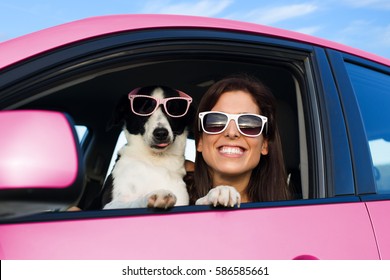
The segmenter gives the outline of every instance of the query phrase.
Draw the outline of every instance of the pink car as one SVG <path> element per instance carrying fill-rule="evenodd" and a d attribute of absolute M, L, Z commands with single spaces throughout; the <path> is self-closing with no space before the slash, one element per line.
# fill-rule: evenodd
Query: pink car
<path fill-rule="evenodd" d="M 339 259 L 390 259 L 390 69 L 390 60 L 332 42 L 288 31 L 247 23 L 210 18 L 158 15 L 120 15 L 85 19 L 40 31 L 0 44 L 0 251 L 0 259 Z M 280 128 L 286 167 L 295 192 L 295 200 L 243 204 L 238 208 L 229 209 L 206 206 L 179 206 L 165 211 L 150 209 L 93 210 L 92 202 L 100 191 L 107 175 L 111 170 L 110 164 L 120 133 L 120 128 L 107 130 L 107 123 L 120 97 L 139 85 L 165 84 L 182 90 L 191 95 L 196 105 L 209 85 L 221 78 L 236 72 L 249 73 L 260 78 L 269 86 L 277 98 Z M 61 211 L 75 204 L 86 210 L 77 212 Z"/>

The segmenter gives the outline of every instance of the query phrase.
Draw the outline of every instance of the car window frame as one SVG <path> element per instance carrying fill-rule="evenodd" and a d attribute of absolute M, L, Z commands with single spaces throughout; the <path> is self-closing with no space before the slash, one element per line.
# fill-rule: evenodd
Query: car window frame
<path fill-rule="evenodd" d="M 305 92 L 305 118 L 307 134 L 311 134 L 309 141 L 315 154 L 309 161 L 311 174 L 310 183 L 321 189 L 315 196 L 324 197 L 306 200 L 263 203 L 252 203 L 247 207 L 261 207 L 265 205 L 271 206 L 294 205 L 316 204 L 325 199 L 326 203 L 346 201 L 357 201 L 350 186 L 354 187 L 349 173 L 342 175 L 335 171 L 350 157 L 349 148 L 343 149 L 345 142 L 342 147 L 337 146 L 334 140 L 339 133 L 344 133 L 343 120 L 340 115 L 341 106 L 335 114 L 334 106 L 338 101 L 337 93 L 325 53 L 322 48 L 303 43 L 257 35 L 235 32 L 208 30 L 184 30 L 170 29 L 162 30 L 136 31 L 96 38 L 82 42 L 43 54 L 12 66 L 2 72 L 4 78 L 0 84 L 0 88 L 10 98 L 4 100 L 12 104 L 12 99 L 19 97 L 30 84 L 35 75 L 42 79 L 47 73 L 47 68 L 52 67 L 52 75 L 48 78 L 55 77 L 60 71 L 63 76 L 68 71 L 73 74 L 74 68 L 81 64 L 85 58 L 80 58 L 81 55 L 90 57 L 88 61 L 92 64 L 94 56 L 97 60 L 104 54 L 110 54 L 107 48 L 118 50 L 126 47 L 126 43 L 130 41 L 134 44 L 140 44 L 162 42 L 172 40 L 175 36 L 179 37 L 181 42 L 186 42 L 183 38 L 190 39 L 215 40 L 220 42 L 229 41 L 233 44 L 243 43 L 257 47 L 256 43 L 265 48 L 275 48 L 275 55 L 281 55 L 277 51 L 296 53 L 303 57 L 304 81 L 299 81 Z M 333 123 L 341 120 L 341 124 L 334 128 Z M 194 211 L 197 206 L 189 206 L 190 211 Z M 140 212 L 151 213 L 144 209 Z M 16 97 L 10 95 L 16 92 Z"/>
<path fill-rule="evenodd" d="M 333 50 L 328 50 L 328 54 L 332 69 L 335 74 L 335 78 L 340 94 L 340 99 L 342 104 L 348 131 L 348 138 L 350 142 L 351 150 L 353 161 L 353 166 L 357 195 L 364 197 L 369 197 L 370 201 L 377 194 L 372 162 L 371 153 L 364 126 L 364 122 L 361 115 L 357 98 L 345 64 L 350 63 L 390 75 L 390 70 L 387 66 L 359 57 Z M 390 195 L 379 195 L 385 199 Z"/>

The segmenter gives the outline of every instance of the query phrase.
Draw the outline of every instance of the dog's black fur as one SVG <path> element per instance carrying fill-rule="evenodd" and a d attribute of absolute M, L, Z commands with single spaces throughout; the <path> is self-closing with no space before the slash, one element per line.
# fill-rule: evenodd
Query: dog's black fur
<path fill-rule="evenodd" d="M 150 116 L 140 116 L 133 113 L 130 106 L 130 101 L 127 95 L 124 95 L 119 101 L 112 119 L 109 124 L 109 127 L 120 126 L 127 130 L 130 134 L 139 135 L 137 134 L 143 135 L 145 132 L 145 124 Z M 182 134 L 185 129 L 192 129 L 192 125 L 194 120 L 195 109 L 192 103 L 186 115 L 178 118 L 173 118 L 167 115 L 164 111 L 164 107 L 160 105 L 167 119 L 175 137 Z M 112 200 L 113 180 L 112 174 L 110 174 L 104 184 L 102 191 L 97 199 L 91 205 L 90 209 L 100 209 Z M 179 96 L 179 93 L 175 90 L 166 86 L 147 86 L 149 87 L 144 87 L 139 90 L 138 94 L 147 95 L 151 95 L 156 88 L 159 87 L 163 90 L 165 98 Z M 154 137 L 164 143 L 164 138 L 166 134 L 163 130 L 153 132 Z M 120 160 L 119 154 L 116 161 Z M 152 148 L 158 149 L 158 147 L 156 146 Z"/>

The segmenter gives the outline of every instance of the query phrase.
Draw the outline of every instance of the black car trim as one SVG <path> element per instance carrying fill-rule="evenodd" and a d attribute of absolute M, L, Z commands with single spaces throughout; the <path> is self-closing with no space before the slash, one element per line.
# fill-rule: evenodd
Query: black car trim
<path fill-rule="evenodd" d="M 346 196 L 340 197 L 318 199 L 297 200 L 285 201 L 265 202 L 247 203 L 241 204 L 240 208 L 215 207 L 206 205 L 178 206 L 165 210 L 150 208 L 122 209 L 87 211 L 65 212 L 49 212 L 7 220 L 0 220 L 0 224 L 14 224 L 23 223 L 46 222 L 55 222 L 72 220 L 118 218 L 128 218 L 140 216 L 159 215 L 181 214 L 190 213 L 197 213 L 213 211 L 222 211 L 226 212 L 235 211 L 243 211 L 253 209 L 264 209 L 282 207 L 289 207 L 314 206 L 331 204 L 352 203 L 361 202 L 360 198 L 355 196 Z"/>
<path fill-rule="evenodd" d="M 16 83 L 21 82 L 29 77 L 36 75 L 36 72 L 43 72 L 51 69 L 59 65 L 63 66 L 71 61 L 73 66 L 76 60 L 82 61 L 91 60 L 91 57 L 99 53 L 99 58 L 104 51 L 110 59 L 114 59 L 108 55 L 116 52 L 116 54 L 125 53 L 129 48 L 133 48 L 138 45 L 146 44 L 151 42 L 157 47 L 160 43 L 165 44 L 170 41 L 201 40 L 210 40 L 214 42 L 218 41 L 222 42 L 226 41 L 248 43 L 260 42 L 263 44 L 271 46 L 282 46 L 286 47 L 286 42 L 291 46 L 291 50 L 310 50 L 311 46 L 291 41 L 289 42 L 281 39 L 266 37 L 261 37 L 257 35 L 216 30 L 194 29 L 178 29 L 168 28 L 166 29 L 161 29 L 134 31 L 111 34 L 75 42 L 71 44 L 60 47 L 21 61 L 0 71 L 2 78 L 0 81 L 0 91 L 11 85 Z M 275 52 L 276 56 L 280 53 Z"/>
<path fill-rule="evenodd" d="M 318 103 L 319 108 L 323 139 L 321 144 L 323 145 L 326 171 L 325 170 L 327 193 L 328 197 L 336 196 L 351 195 L 355 194 L 355 186 L 353 178 L 351 155 L 349 144 L 347 140 L 346 126 L 340 101 L 332 72 L 324 49 L 320 48 L 315 48 L 316 62 L 316 68 L 315 75 L 316 83 L 319 92 Z"/>
<path fill-rule="evenodd" d="M 328 50 L 327 52 L 338 89 L 346 123 L 352 158 L 352 166 L 354 174 L 356 189 L 357 194 L 372 194 L 376 193 L 375 181 L 373 172 L 367 172 L 368 170 L 372 170 L 371 156 L 365 132 L 362 118 L 360 114 L 359 107 L 348 73 L 345 67 L 344 57 L 342 53 L 332 50 Z"/>
<path fill-rule="evenodd" d="M 364 195 L 360 196 L 361 200 L 365 202 L 373 201 L 377 201 L 390 200 L 390 194 L 367 194 L 369 195 Z"/>

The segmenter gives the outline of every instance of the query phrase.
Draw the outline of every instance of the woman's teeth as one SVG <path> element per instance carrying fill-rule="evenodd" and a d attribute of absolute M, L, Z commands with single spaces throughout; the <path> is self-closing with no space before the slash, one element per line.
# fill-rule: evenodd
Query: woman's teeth
<path fill-rule="evenodd" d="M 224 154 L 233 155 L 242 155 L 244 151 L 243 150 L 242 148 L 238 147 L 228 147 L 224 146 L 220 148 L 219 151 Z"/>

